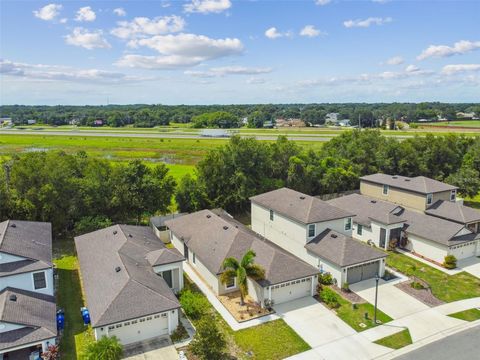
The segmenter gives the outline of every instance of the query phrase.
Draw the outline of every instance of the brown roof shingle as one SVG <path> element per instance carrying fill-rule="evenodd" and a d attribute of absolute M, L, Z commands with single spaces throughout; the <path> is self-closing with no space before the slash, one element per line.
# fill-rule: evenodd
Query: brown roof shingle
<path fill-rule="evenodd" d="M 378 173 L 376 174 L 367 175 L 360 178 L 361 180 L 378 184 L 385 185 L 423 194 L 434 193 L 458 189 L 456 187 L 427 177 L 421 176 L 413 177 L 413 178 L 396 175 L 391 175 Z"/>
<path fill-rule="evenodd" d="M 480 222 L 480 211 L 460 204 L 455 202 L 439 200 L 430 206 L 424 213 L 441 218 L 464 224 L 475 222 Z"/>

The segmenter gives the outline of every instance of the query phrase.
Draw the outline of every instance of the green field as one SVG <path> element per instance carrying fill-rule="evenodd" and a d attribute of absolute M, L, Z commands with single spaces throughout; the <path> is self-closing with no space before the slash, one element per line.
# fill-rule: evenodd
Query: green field
<path fill-rule="evenodd" d="M 479 128 L 480 130 L 480 120 L 458 120 L 460 121 L 443 122 L 431 123 L 423 124 L 419 123 L 418 125 L 421 126 L 425 126 L 423 125 L 430 126 L 441 126 L 439 127 L 448 126 L 468 127 L 472 127 Z"/>

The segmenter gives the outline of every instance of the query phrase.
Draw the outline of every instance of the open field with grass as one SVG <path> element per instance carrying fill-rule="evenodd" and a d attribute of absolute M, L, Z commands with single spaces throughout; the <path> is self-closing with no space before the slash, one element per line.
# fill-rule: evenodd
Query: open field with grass
<path fill-rule="evenodd" d="M 451 302 L 464 299 L 476 297 L 480 297 L 480 279 L 466 272 L 462 272 L 454 275 L 449 275 L 428 265 L 402 254 L 394 252 L 389 252 L 387 259 L 387 266 L 395 269 L 405 274 L 413 275 L 428 283 L 434 296 L 445 302 Z"/>
<path fill-rule="evenodd" d="M 480 130 L 480 120 L 458 120 L 460 121 L 442 122 L 428 123 L 426 124 L 418 123 L 419 126 L 430 127 L 446 127 L 450 126 L 461 127 L 466 127 L 479 128 Z"/>
<path fill-rule="evenodd" d="M 376 344 L 385 346 L 394 349 L 399 349 L 408 345 L 412 344 L 412 341 L 411 336 L 408 329 L 403 330 L 397 333 L 375 341 Z"/>

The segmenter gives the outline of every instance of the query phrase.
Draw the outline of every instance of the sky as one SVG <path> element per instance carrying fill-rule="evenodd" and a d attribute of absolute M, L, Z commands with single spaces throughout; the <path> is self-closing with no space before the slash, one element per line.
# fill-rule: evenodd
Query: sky
<path fill-rule="evenodd" d="M 184 0 L 80 1 L 0 0 L 0 104 L 50 105 L 65 104 L 77 105 L 132 104 L 221 104 L 266 103 L 381 102 L 480 102 L 480 0 L 464 1 L 362 0 L 352 1 L 330 0 L 293 0 L 289 1 L 259 0 Z"/>

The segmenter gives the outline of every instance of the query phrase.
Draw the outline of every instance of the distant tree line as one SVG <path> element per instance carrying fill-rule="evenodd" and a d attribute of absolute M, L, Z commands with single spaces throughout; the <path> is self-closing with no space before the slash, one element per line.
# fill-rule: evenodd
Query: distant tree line
<path fill-rule="evenodd" d="M 323 104 L 274 104 L 252 105 L 210 105 L 206 106 L 194 105 L 189 106 L 185 105 L 172 106 L 162 105 L 117 105 L 95 106 L 34 106 L 12 105 L 0 106 L 0 117 L 11 117 L 16 124 L 26 124 L 28 119 L 35 119 L 39 124 L 58 125 L 64 125 L 73 122 L 85 126 L 93 126 L 96 120 L 101 120 L 104 124 L 114 127 L 120 127 L 129 125 L 137 127 L 152 127 L 174 123 L 191 123 L 196 127 L 237 127 L 242 125 L 242 119 L 247 119 L 247 126 L 259 128 L 266 122 L 278 119 L 301 119 L 309 125 L 321 125 L 325 123 L 325 118 L 328 113 L 338 113 L 338 120 L 349 119 L 352 125 L 360 125 L 364 127 L 377 127 L 381 121 L 390 120 L 415 121 L 421 119 L 435 120 L 438 116 L 450 120 L 455 120 L 457 112 L 474 112 L 480 116 L 480 105 L 476 103 L 455 104 L 432 102 L 422 103 L 381 103 L 369 104 L 365 103 Z"/>
<path fill-rule="evenodd" d="M 302 149 L 296 143 L 281 137 L 274 143 L 261 142 L 251 138 L 233 137 L 228 144 L 220 148 L 211 150 L 197 166 L 195 178 L 188 175 L 182 179 L 177 188 L 176 198 L 180 211 L 193 211 L 205 208 L 222 207 L 234 213 L 240 213 L 249 209 L 249 198 L 254 195 L 284 186 L 312 195 L 335 193 L 358 188 L 360 176 L 378 172 L 408 176 L 417 176 L 422 175 L 459 186 L 461 195 L 474 196 L 480 191 L 480 138 L 465 137 L 456 135 L 416 137 L 404 140 L 385 137 L 375 130 L 365 131 L 358 130 L 345 133 L 329 141 L 319 151 Z"/>

